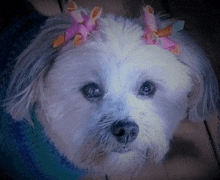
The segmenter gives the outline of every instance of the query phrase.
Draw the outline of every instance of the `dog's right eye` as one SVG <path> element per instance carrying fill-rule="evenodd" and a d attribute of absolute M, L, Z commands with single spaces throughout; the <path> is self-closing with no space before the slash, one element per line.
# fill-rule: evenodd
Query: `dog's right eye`
<path fill-rule="evenodd" d="M 100 87 L 95 83 L 90 83 L 86 85 L 81 88 L 81 91 L 83 95 L 86 99 L 92 100 L 96 100 L 94 99 L 102 97 L 103 93 Z"/>

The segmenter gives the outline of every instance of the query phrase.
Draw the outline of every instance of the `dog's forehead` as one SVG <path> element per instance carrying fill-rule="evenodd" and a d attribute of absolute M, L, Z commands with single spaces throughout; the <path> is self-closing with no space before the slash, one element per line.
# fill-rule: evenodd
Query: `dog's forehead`
<path fill-rule="evenodd" d="M 177 60 L 177 57 L 168 51 L 161 48 L 157 46 L 153 46 L 145 45 L 135 50 L 131 53 L 127 54 L 126 58 L 120 60 L 121 56 L 118 57 L 114 55 L 108 59 L 105 66 L 102 65 L 105 76 L 107 80 L 107 84 L 112 84 L 112 87 L 116 87 L 116 83 L 121 85 L 123 87 L 130 85 L 140 84 L 147 80 L 162 84 L 170 89 L 174 90 L 177 88 L 189 88 L 190 84 L 189 68 Z"/>
<path fill-rule="evenodd" d="M 77 48 L 73 48 L 70 42 L 65 48 L 71 50 L 64 54 L 63 62 L 65 61 L 66 70 L 69 69 L 73 75 L 79 77 L 78 80 L 86 82 L 92 81 L 96 79 L 97 82 L 102 82 L 109 86 L 116 87 L 115 82 L 122 87 L 128 85 L 133 85 L 138 82 L 143 83 L 143 81 L 149 80 L 157 82 L 162 82 L 169 87 L 174 89 L 178 87 L 188 86 L 189 78 L 188 67 L 177 60 L 177 56 L 173 55 L 170 51 L 163 49 L 156 45 L 147 45 L 143 40 L 143 30 L 141 26 L 130 21 L 125 21 L 122 19 L 115 20 L 110 17 L 101 21 L 100 33 L 96 34 L 93 39 L 81 47 Z"/>

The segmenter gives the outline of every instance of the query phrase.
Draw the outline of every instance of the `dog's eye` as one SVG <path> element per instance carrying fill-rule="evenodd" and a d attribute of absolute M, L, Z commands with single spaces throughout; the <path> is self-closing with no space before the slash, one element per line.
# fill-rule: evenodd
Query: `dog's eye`
<path fill-rule="evenodd" d="M 92 100 L 95 98 L 99 98 L 103 95 L 102 91 L 96 83 L 90 83 L 86 85 L 81 88 L 81 91 L 85 98 Z"/>
<path fill-rule="evenodd" d="M 144 82 L 140 88 L 139 93 L 141 95 L 146 96 L 150 96 L 154 95 L 154 94 L 156 90 L 155 86 L 152 82 L 148 81 L 147 81 L 145 82 Z"/>

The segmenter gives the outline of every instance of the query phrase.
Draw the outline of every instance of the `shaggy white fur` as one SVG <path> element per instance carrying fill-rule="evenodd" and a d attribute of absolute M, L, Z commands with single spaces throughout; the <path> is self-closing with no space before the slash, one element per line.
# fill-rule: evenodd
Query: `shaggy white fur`
<path fill-rule="evenodd" d="M 78 167 L 86 169 L 92 174 L 103 176 L 107 174 L 111 179 L 126 179 L 144 172 L 151 163 L 161 162 L 169 149 L 169 143 L 179 122 L 188 116 L 191 121 L 203 121 L 207 116 L 215 111 L 218 97 L 218 87 L 215 75 L 209 62 L 199 47 L 183 32 L 176 32 L 170 37 L 182 45 L 182 55 L 174 56 L 171 52 L 154 45 L 146 45 L 143 41 L 144 27 L 136 20 L 130 20 L 110 15 L 103 16 L 100 20 L 98 30 L 93 32 L 85 43 L 79 47 L 74 47 L 71 39 L 65 46 L 54 50 L 52 46 L 53 41 L 71 25 L 71 17 L 62 14 L 60 17 L 50 18 L 42 29 L 42 31 L 29 47 L 21 54 L 15 67 L 8 91 L 7 109 L 14 119 L 21 120 L 25 118 L 31 123 L 30 111 L 36 103 L 38 119 L 44 127 L 45 131 L 61 154 L 65 155 L 68 159 Z M 113 124 L 120 121 L 134 124 L 119 128 L 119 133 L 133 127 L 126 141 L 118 141 L 119 135 L 112 130 Z M 160 27 L 167 25 L 170 21 L 158 21 Z M 129 139 L 131 135 L 136 137 Z"/>

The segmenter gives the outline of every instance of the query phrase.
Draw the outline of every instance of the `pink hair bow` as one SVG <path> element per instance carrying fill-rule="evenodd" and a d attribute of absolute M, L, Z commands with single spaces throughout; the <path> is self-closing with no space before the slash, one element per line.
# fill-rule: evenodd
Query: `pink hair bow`
<path fill-rule="evenodd" d="M 163 29 L 159 30 L 158 29 L 156 22 L 156 17 L 155 17 L 153 8 L 149 5 L 147 5 L 144 9 L 145 13 L 145 17 L 146 29 L 144 37 L 145 42 L 150 45 L 159 45 L 159 46 L 172 52 L 173 54 L 178 55 L 181 53 L 181 45 L 175 42 L 168 38 L 171 34 L 173 30 L 173 25 L 167 27 Z"/>
<path fill-rule="evenodd" d="M 69 5 L 68 10 L 71 15 L 73 19 L 73 25 L 67 29 L 65 33 L 57 38 L 53 43 L 53 47 L 55 48 L 60 46 L 64 44 L 70 39 L 73 37 L 74 37 L 73 44 L 76 46 L 80 45 L 87 37 L 90 32 L 93 31 L 96 25 L 96 23 L 97 19 L 101 16 L 102 10 L 102 8 L 98 6 L 97 6 L 91 11 L 90 15 L 86 15 L 77 9 L 77 5 L 75 2 L 71 1 Z"/>

